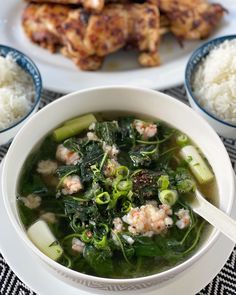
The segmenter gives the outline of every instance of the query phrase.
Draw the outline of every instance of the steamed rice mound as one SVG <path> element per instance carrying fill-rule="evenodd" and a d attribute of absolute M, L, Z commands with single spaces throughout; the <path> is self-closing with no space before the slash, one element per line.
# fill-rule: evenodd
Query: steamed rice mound
<path fill-rule="evenodd" d="M 0 131 L 11 126 L 17 122 L 29 112 L 32 106 L 33 101 L 35 93 L 34 88 L 33 81 L 29 74 L 20 68 L 14 60 L 10 54 L 6 57 L 0 56 Z"/>
<path fill-rule="evenodd" d="M 198 67 L 193 79 L 193 91 L 201 106 L 208 111 L 224 121 L 234 124 L 236 124 L 236 40 L 229 41 L 227 40 L 212 50 L 209 54 Z"/>

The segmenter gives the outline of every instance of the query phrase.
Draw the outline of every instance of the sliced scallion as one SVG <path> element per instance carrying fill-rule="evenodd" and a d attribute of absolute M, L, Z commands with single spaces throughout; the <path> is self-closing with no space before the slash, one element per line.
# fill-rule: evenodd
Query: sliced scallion
<path fill-rule="evenodd" d="M 131 202 L 127 200 L 122 203 L 122 208 L 121 210 L 123 213 L 127 213 L 131 210 L 132 206 Z"/>
<path fill-rule="evenodd" d="M 116 170 L 116 175 L 117 177 L 126 178 L 129 176 L 129 169 L 125 166 L 119 166 Z"/>
<path fill-rule="evenodd" d="M 97 195 L 95 200 L 97 204 L 102 205 L 102 204 L 106 204 L 110 202 L 110 196 L 108 192 L 102 192 L 104 193 L 99 193 L 101 194 Z"/>
<path fill-rule="evenodd" d="M 129 190 L 130 191 L 132 187 L 132 181 L 128 180 L 121 180 L 116 184 L 115 188 L 119 191 L 127 192 L 127 194 Z"/>
<path fill-rule="evenodd" d="M 204 184 L 208 183 L 213 180 L 214 176 L 210 169 L 203 158 L 195 147 L 191 145 L 187 145 L 180 150 L 180 154 L 183 159 L 187 162 L 191 171 L 196 178 L 197 180 L 200 184 Z"/>
<path fill-rule="evenodd" d="M 162 190 L 159 194 L 159 199 L 162 204 L 167 204 L 165 205 L 173 206 L 176 202 L 178 198 L 178 196 L 177 191 L 173 190 L 172 190 L 166 189 L 168 190 Z"/>
<path fill-rule="evenodd" d="M 161 175 L 158 180 L 157 183 L 157 185 L 161 191 L 164 190 L 166 190 L 168 187 L 170 182 L 169 181 L 169 176 L 167 175 Z"/>
<path fill-rule="evenodd" d="M 54 139 L 58 142 L 60 142 L 66 139 L 76 135 L 78 134 L 84 130 L 89 127 L 90 124 L 97 121 L 94 115 L 92 114 L 89 114 L 70 120 L 64 123 L 64 125 L 58 128 L 53 131 L 53 135 Z"/>
<path fill-rule="evenodd" d="M 81 240 L 86 243 L 90 243 L 93 239 L 93 235 L 91 231 L 86 229 L 86 230 L 83 231 L 81 235 Z"/>
<path fill-rule="evenodd" d="M 103 235 L 101 239 L 99 239 L 95 238 L 93 242 L 94 246 L 98 249 L 102 249 L 106 248 L 107 244 L 107 238 L 104 234 L 104 237 Z"/>
<path fill-rule="evenodd" d="M 176 139 L 176 143 L 181 147 L 182 147 L 186 146 L 189 142 L 189 140 L 186 134 L 181 133 L 177 135 Z"/>

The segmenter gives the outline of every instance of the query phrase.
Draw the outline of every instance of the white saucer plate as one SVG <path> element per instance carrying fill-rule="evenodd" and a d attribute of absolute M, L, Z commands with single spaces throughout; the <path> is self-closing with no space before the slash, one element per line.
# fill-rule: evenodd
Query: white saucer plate
<path fill-rule="evenodd" d="M 190 55 L 196 48 L 201 45 L 204 41 L 188 41 L 184 42 L 184 47 L 181 48 L 175 38 L 168 35 L 163 38 L 160 47 L 160 53 L 162 64 L 160 67 L 148 68 L 143 68 L 138 65 L 137 60 L 137 54 L 133 51 L 121 51 L 106 57 L 104 65 L 101 70 L 94 72 L 89 72 L 81 71 L 68 59 L 59 54 L 52 54 L 48 51 L 30 42 L 24 33 L 21 24 L 22 12 L 26 4 L 21 0 L 11 0 L 3 1 L 5 5 L 1 5 L 0 14 L 0 44 L 11 46 L 23 52 L 33 59 L 42 74 L 44 88 L 64 93 L 70 92 L 91 87 L 107 85 L 117 85 L 122 84 L 124 85 L 146 87 L 156 89 L 162 89 L 174 86 L 183 83 L 185 66 Z M 211 38 L 224 35 L 235 34 L 236 20 L 236 1 L 232 0 L 217 0 L 230 12 L 224 16 L 224 20 L 216 31 L 211 36 Z"/>

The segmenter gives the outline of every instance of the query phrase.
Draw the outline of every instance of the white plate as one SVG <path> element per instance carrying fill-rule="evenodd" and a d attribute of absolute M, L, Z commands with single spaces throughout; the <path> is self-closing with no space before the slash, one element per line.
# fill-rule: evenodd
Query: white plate
<path fill-rule="evenodd" d="M 21 240 L 17 235 L 8 218 L 4 209 L 2 194 L 0 190 L 0 230 L 1 234 L 0 245 L 0 251 L 11 268 L 20 279 L 34 291 L 41 295 L 47 295 L 52 294 L 63 295 L 67 294 L 74 295 L 95 295 L 96 291 L 87 292 L 68 285 L 52 275 L 47 269 L 41 261 L 25 248 L 25 246 Z M 158 295 L 164 295 L 168 294 L 183 295 L 183 294 L 194 295 L 207 285 L 217 274 L 222 268 L 233 249 L 234 245 L 232 242 L 222 235 L 220 235 L 219 239 L 208 253 L 201 257 L 199 261 L 191 268 L 185 271 L 174 279 L 170 281 L 167 285 L 158 286 L 151 289 L 145 289 L 141 291 L 135 291 L 135 294 Z M 134 295 L 134 292 L 130 291 L 125 293 L 119 292 L 120 295 Z M 232 217 L 236 218 L 236 204 L 234 204 Z M 2 166 L 2 162 L 0 165 L 0 178 L 1 180 Z M 106 294 L 111 294 L 106 292 Z M 117 294 L 117 292 L 112 294 Z"/>
<path fill-rule="evenodd" d="M 182 49 L 172 36 L 165 36 L 160 48 L 162 63 L 161 67 L 149 68 L 141 68 L 137 63 L 137 57 L 134 51 L 127 52 L 121 51 L 106 58 L 102 70 L 95 72 L 85 72 L 77 69 L 73 62 L 58 54 L 53 55 L 49 52 L 30 42 L 23 32 L 21 25 L 21 19 L 22 11 L 25 5 L 24 0 L 7 0 L 1 5 L 0 14 L 0 43 L 14 47 L 22 51 L 33 59 L 41 71 L 44 87 L 51 90 L 62 92 L 69 92 L 90 87 L 106 85 L 117 85 L 119 84 L 146 87 L 156 89 L 162 89 L 177 85 L 184 81 L 184 71 L 187 60 L 192 51 L 202 43 L 202 41 L 192 42 L 185 42 L 184 47 Z M 215 33 L 211 38 L 221 35 L 234 34 L 236 25 L 236 1 L 232 0 L 218 0 L 215 2 L 220 2 L 229 10 L 229 14 L 225 16 L 223 22 Z"/>

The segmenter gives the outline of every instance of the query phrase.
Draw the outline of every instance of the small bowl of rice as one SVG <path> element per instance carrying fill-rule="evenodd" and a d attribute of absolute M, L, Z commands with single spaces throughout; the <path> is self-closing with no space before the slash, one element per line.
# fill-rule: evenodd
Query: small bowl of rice
<path fill-rule="evenodd" d="M 187 64 L 185 74 L 185 86 L 191 107 L 195 110 L 204 118 L 205 118 L 218 134 L 228 138 L 236 139 L 236 35 L 230 35 L 217 38 L 209 41 L 194 51 Z"/>
<path fill-rule="evenodd" d="M 38 110 L 41 94 L 42 86 L 42 82 L 40 73 L 33 61 L 21 52 L 13 48 L 4 45 L 0 45 L 0 119 L 0 145 L 6 144 L 10 142 L 29 117 L 33 115 Z"/>

